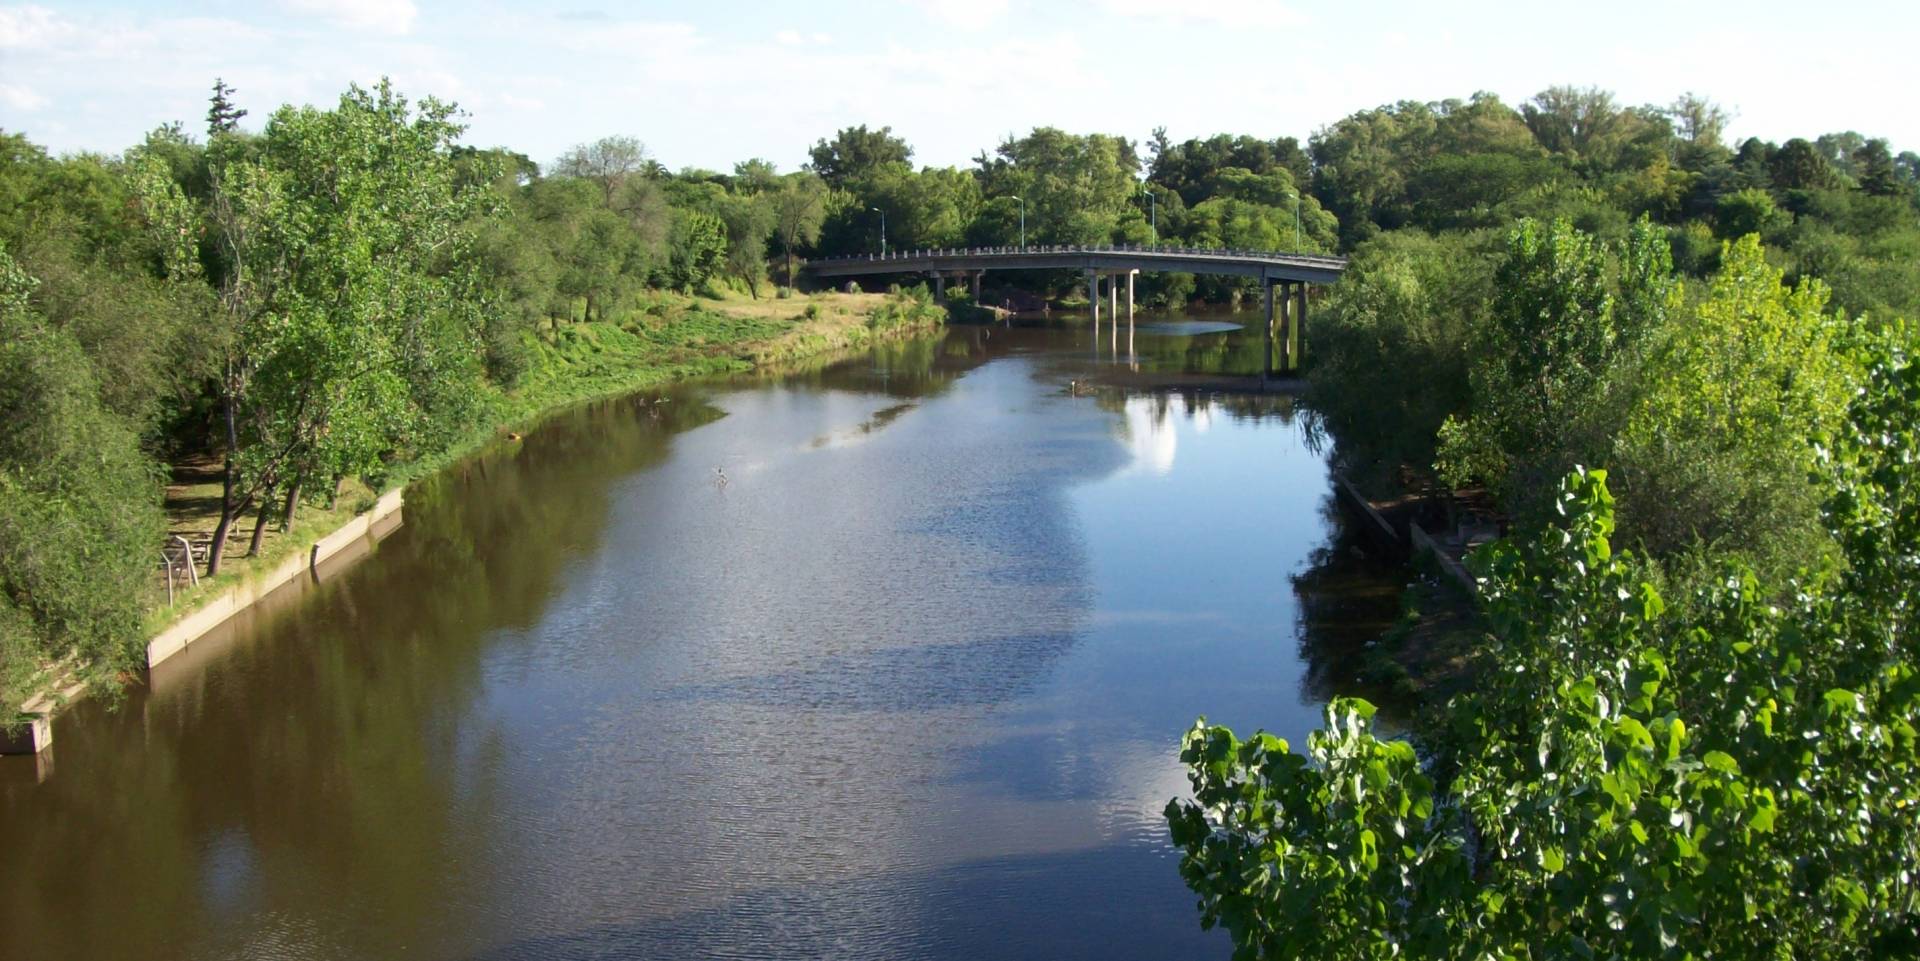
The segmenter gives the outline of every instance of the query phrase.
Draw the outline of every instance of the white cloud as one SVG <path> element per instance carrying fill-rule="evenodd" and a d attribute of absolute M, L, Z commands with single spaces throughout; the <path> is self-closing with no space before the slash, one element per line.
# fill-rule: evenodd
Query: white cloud
<path fill-rule="evenodd" d="M 973 30 L 987 27 L 1004 17 L 1008 10 L 1010 0 L 920 0 L 918 5 L 928 17 L 946 25 Z"/>
<path fill-rule="evenodd" d="M 1179 3 L 1167 3 L 1162 0 L 1100 0 L 1100 6 L 1110 15 L 1130 18 L 1155 20 L 1178 25 L 1203 25 L 1244 29 L 1299 25 L 1305 18 L 1287 5 L 1269 0 L 1185 0 Z"/>
<path fill-rule="evenodd" d="M 39 50 L 51 46 L 72 32 L 72 24 L 47 8 L 31 5 L 11 8 L 0 8 L 0 49 L 13 50 Z"/>
<path fill-rule="evenodd" d="M 47 99 L 27 87 L 6 83 L 0 83 L 0 102 L 14 109 L 22 111 L 37 111 L 48 103 Z"/>
<path fill-rule="evenodd" d="M 776 42 L 786 46 L 797 46 L 803 44 L 806 40 L 798 31 L 789 29 L 779 31 L 776 35 Z"/>
<path fill-rule="evenodd" d="M 418 9 L 413 0 L 282 0 L 282 7 L 289 12 L 300 15 L 318 17 L 347 28 L 402 36 L 410 32 L 418 15 Z"/>

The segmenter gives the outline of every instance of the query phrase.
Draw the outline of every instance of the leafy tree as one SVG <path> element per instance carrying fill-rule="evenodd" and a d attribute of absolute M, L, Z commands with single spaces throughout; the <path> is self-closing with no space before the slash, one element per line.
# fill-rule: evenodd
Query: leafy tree
<path fill-rule="evenodd" d="M 609 136 L 592 143 L 575 145 L 555 161 L 552 172 L 555 176 L 583 178 L 598 184 L 603 192 L 606 206 L 611 208 L 622 186 L 641 175 L 649 158 L 644 144 L 635 138 L 626 136 Z"/>
<path fill-rule="evenodd" d="M 1837 185 L 1838 176 L 1829 161 L 1823 157 L 1814 145 L 1801 138 L 1794 138 L 1783 145 L 1767 162 L 1775 188 L 1782 190 L 1799 190 L 1828 188 Z"/>
<path fill-rule="evenodd" d="M 1269 733 L 1242 740 L 1202 719 L 1184 741 L 1194 796 L 1166 807 L 1183 878 L 1199 896 L 1203 926 L 1224 925 L 1243 958 L 1726 957 L 1842 958 L 1912 956 L 1920 907 L 1910 876 L 1920 845 L 1914 728 L 1920 721 L 1920 679 L 1913 667 L 1913 552 L 1889 548 L 1918 533 L 1910 490 L 1920 383 L 1904 360 L 1882 367 L 1883 391 L 1863 394 L 1834 472 L 1840 485 L 1828 515 L 1848 547 L 1848 573 L 1799 585 L 1789 606 L 1768 605 L 1760 585 L 1736 568 L 1683 618 L 1669 614 L 1657 591 L 1633 580 L 1634 559 L 1611 548 L 1612 504 L 1603 472 L 1574 472 L 1555 500 L 1565 524 L 1494 552 L 1484 565 L 1489 654 L 1503 665 L 1449 709 L 1454 722 L 1426 765 L 1410 744 L 1377 738 L 1366 702 L 1336 698 L 1303 756 Z"/>
<path fill-rule="evenodd" d="M 207 116 L 209 136 L 234 133 L 237 129 L 239 120 L 247 115 L 247 111 L 234 105 L 231 98 L 235 91 L 220 78 L 216 78 Z"/>
<path fill-rule="evenodd" d="M 1345 280 L 1331 288 L 1326 302 L 1309 328 L 1311 409 L 1319 415 L 1335 440 L 1333 459 L 1348 476 L 1387 490 L 1397 486 L 1402 464 L 1431 475 L 1438 431 L 1447 418 L 1465 416 L 1471 408 L 1471 343 L 1492 295 L 1493 275 L 1501 251 L 1500 238 L 1493 233 L 1429 235 L 1409 230 L 1382 234 L 1353 252 Z"/>
<path fill-rule="evenodd" d="M 722 217 L 727 233 L 727 268 L 734 276 L 747 285 L 752 296 L 757 299 L 760 283 L 765 280 L 768 241 L 777 226 L 777 213 L 769 197 L 749 194 L 727 195 L 722 208 Z"/>
<path fill-rule="evenodd" d="M 810 151 L 810 168 L 832 188 L 842 189 L 870 177 L 883 168 L 909 166 L 913 152 L 903 139 L 893 135 L 890 126 L 870 131 L 865 125 L 840 129 L 831 141 L 822 138 Z"/>
<path fill-rule="evenodd" d="M 351 86 L 335 110 L 283 107 L 268 121 L 255 147 L 227 134 L 214 138 L 216 181 L 212 218 L 229 267 L 216 281 L 232 332 L 220 384 L 228 455 L 222 514 L 210 551 L 209 574 L 217 573 L 233 519 L 258 507 L 252 550 L 257 549 L 274 491 L 285 489 L 290 513 L 304 482 L 377 471 L 383 458 L 437 417 L 458 421 L 459 411 L 446 408 L 467 394 L 452 386 L 476 374 L 479 357 L 474 287 L 464 281 L 478 190 L 461 190 L 451 148 L 460 131 L 453 106 L 428 98 L 414 108 L 384 81 L 372 90 Z"/>
<path fill-rule="evenodd" d="M 975 160 L 981 192 L 988 196 L 1025 196 L 1030 243 L 1087 244 L 1110 242 L 1118 225 L 1135 213 L 1139 162 L 1132 143 L 1122 138 L 1100 135 L 1075 135 L 1044 126 L 1021 138 L 1005 140 L 991 158 L 984 153 Z"/>
<path fill-rule="evenodd" d="M 1715 233 L 1723 239 L 1729 240 L 1753 234 L 1764 236 L 1775 236 L 1792 223 L 1792 214 L 1778 209 L 1771 194 L 1764 190 L 1750 188 L 1722 196 L 1715 211 Z"/>
<path fill-rule="evenodd" d="M 141 609 L 150 581 L 150 558 L 162 530 L 154 468 L 139 449 L 135 430 L 105 407 L 87 356 L 75 338 L 48 323 L 31 308 L 35 284 L 0 246 L 0 417 L 8 427 L 0 436 L 0 699 L 17 706 L 32 692 L 38 674 L 55 662 L 70 658 L 87 677 L 99 678 L 142 666 Z"/>
<path fill-rule="evenodd" d="M 813 245 L 819 241 L 826 213 L 828 191 L 824 182 L 816 175 L 804 171 L 784 179 L 773 197 L 775 231 L 786 261 L 785 282 L 790 289 L 794 283 L 794 256 L 797 249 Z"/>
<path fill-rule="evenodd" d="M 1504 493 L 1523 500 L 1553 476 L 1596 453 L 1603 386 L 1615 358 L 1649 322 L 1643 316 L 1624 326 L 1616 315 L 1620 304 L 1605 248 L 1566 220 L 1545 226 L 1525 220 L 1509 235 L 1507 256 L 1495 274 L 1494 296 L 1487 322 L 1478 329 L 1472 379 L 1475 407 L 1468 420 L 1444 425 L 1440 454 L 1442 477 L 1455 484 L 1475 478 L 1496 482 Z M 1664 236 L 1643 221 L 1623 250 L 1623 262 L 1649 264 L 1636 279 L 1659 289 L 1635 293 L 1636 312 L 1655 311 L 1670 295 L 1670 255 Z"/>
<path fill-rule="evenodd" d="M 1725 247 L 1708 291 L 1658 331 L 1634 380 L 1636 391 L 1612 455 L 1620 488 L 1622 529 L 1656 555 L 1670 554 L 1702 542 L 1722 553 L 1744 555 L 1765 569 L 1784 574 L 1828 550 L 1819 515 L 1821 490 L 1812 480 L 1818 469 L 1819 439 L 1835 435 L 1841 428 L 1848 401 L 1860 383 L 1847 349 L 1846 322 L 1824 311 L 1829 293 L 1818 281 L 1803 281 L 1796 289 L 1782 284 L 1782 271 L 1769 265 L 1757 237 L 1750 235 Z"/>
<path fill-rule="evenodd" d="M 1861 189 L 1874 196 L 1899 196 L 1903 191 L 1894 162 L 1885 140 L 1876 138 L 1867 141 L 1851 155 L 1858 172 L 1858 179 Z"/>

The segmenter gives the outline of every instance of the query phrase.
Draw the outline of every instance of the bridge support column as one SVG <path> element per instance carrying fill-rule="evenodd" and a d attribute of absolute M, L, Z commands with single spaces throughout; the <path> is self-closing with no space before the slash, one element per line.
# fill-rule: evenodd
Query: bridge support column
<path fill-rule="evenodd" d="M 1087 271 L 1089 301 L 1093 316 L 1093 321 L 1096 331 L 1099 321 L 1099 274 L 1090 268 Z"/>
<path fill-rule="evenodd" d="M 1273 349 L 1275 314 L 1274 286 L 1270 278 L 1263 278 L 1262 283 L 1266 320 L 1263 339 L 1263 353 L 1262 384 L 1264 388 L 1273 371 Z"/>
<path fill-rule="evenodd" d="M 971 296 L 976 306 L 980 303 L 982 279 L 984 275 L 984 270 L 971 272 L 970 276 L 971 284 Z"/>
<path fill-rule="evenodd" d="M 945 274 L 936 270 L 933 274 L 935 285 L 936 302 L 944 305 Z"/>
<path fill-rule="evenodd" d="M 1135 309 L 1135 279 L 1139 271 L 1135 269 L 1128 272 L 1127 277 L 1127 316 L 1130 328 L 1133 324 Z"/>
<path fill-rule="evenodd" d="M 1299 297 L 1297 317 L 1294 325 L 1296 344 L 1294 354 L 1296 368 L 1304 362 L 1306 330 L 1308 303 L 1308 285 L 1304 282 L 1297 284 Z"/>
<path fill-rule="evenodd" d="M 1290 342 L 1290 316 L 1293 284 L 1285 281 L 1281 286 L 1281 293 L 1277 316 L 1280 363 L 1280 368 L 1283 372 L 1291 369 Z"/>

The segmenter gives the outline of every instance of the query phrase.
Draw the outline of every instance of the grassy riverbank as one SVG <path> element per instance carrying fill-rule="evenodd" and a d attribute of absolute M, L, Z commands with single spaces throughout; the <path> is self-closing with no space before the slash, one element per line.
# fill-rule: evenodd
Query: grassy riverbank
<path fill-rule="evenodd" d="M 487 393 L 472 430 L 445 449 L 392 464 L 388 473 L 371 484 L 346 480 L 330 504 L 303 504 L 293 529 L 284 535 L 270 525 L 256 557 L 245 557 L 251 524 L 242 525 L 230 540 L 221 575 L 190 589 L 178 587 L 170 604 L 163 581 L 157 581 L 147 604 L 146 635 L 157 631 L 228 588 L 265 574 L 372 505 L 382 490 L 404 486 L 466 456 L 506 431 L 525 430 L 550 412 L 578 403 L 648 389 L 686 378 L 729 373 L 862 347 L 881 340 L 925 332 L 944 324 L 945 313 L 921 295 L 823 293 L 787 298 L 696 298 L 657 292 L 648 296 L 639 310 L 619 321 L 548 322 L 524 334 L 526 369 L 512 389 Z M 199 461 L 174 466 L 174 482 L 167 487 L 166 512 L 170 532 L 204 540 L 218 521 L 220 490 L 218 463 Z"/>

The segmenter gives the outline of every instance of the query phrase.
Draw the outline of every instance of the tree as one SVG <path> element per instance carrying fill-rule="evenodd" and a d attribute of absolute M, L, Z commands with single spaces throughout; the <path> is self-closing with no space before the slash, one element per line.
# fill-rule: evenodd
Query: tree
<path fill-rule="evenodd" d="M 1857 178 L 1861 189 L 1874 196 L 1899 196 L 1903 191 L 1895 164 L 1885 140 L 1876 138 L 1867 141 L 1851 155 L 1858 172 Z"/>
<path fill-rule="evenodd" d="M 1720 105 L 1703 96 L 1687 92 L 1672 102 L 1666 110 L 1672 120 L 1679 136 L 1690 144 L 1701 147 L 1716 148 L 1722 145 L 1726 129 L 1732 119 L 1730 112 Z"/>
<path fill-rule="evenodd" d="M 30 307 L 35 285 L 0 244 L 0 419 L 8 428 L 0 433 L 0 699 L 15 706 L 30 696 L 43 669 L 71 656 L 86 677 L 100 678 L 144 665 L 140 617 L 151 574 L 150 561 L 162 530 L 154 468 L 140 450 L 130 425 L 105 408 L 87 357 L 76 339 L 49 324 Z"/>
<path fill-rule="evenodd" d="M 552 173 L 556 176 L 588 179 L 600 185 L 606 206 L 613 208 L 616 194 L 629 179 L 642 172 L 649 158 L 644 144 L 635 138 L 626 136 L 609 136 L 589 144 L 575 145 L 554 162 Z"/>
<path fill-rule="evenodd" d="M 1455 486 L 1474 480 L 1489 481 L 1524 507 L 1556 475 L 1599 454 L 1608 406 L 1600 401 L 1612 364 L 1652 322 L 1643 315 L 1621 324 L 1619 282 L 1606 248 L 1564 220 L 1543 226 L 1525 220 L 1507 237 L 1507 256 L 1494 275 L 1494 300 L 1485 322 L 1475 331 L 1474 409 L 1469 420 L 1442 425 L 1440 475 Z M 1671 266 L 1666 235 L 1642 220 L 1614 262 L 1641 266 L 1627 284 L 1637 314 L 1660 310 L 1672 293 Z M 1653 286 L 1653 290 L 1631 290 L 1635 283 Z"/>
<path fill-rule="evenodd" d="M 1483 564 L 1489 651 L 1501 666 L 1448 708 L 1452 723 L 1426 764 L 1410 744 L 1376 737 L 1367 702 L 1336 698 L 1303 756 L 1269 733 L 1242 739 L 1201 719 L 1183 743 L 1194 798 L 1169 802 L 1166 812 L 1184 880 L 1198 894 L 1203 926 L 1225 926 L 1240 958 L 1733 957 L 1847 958 L 1913 956 L 1920 910 L 1910 867 L 1920 855 L 1920 772 L 1912 733 L 1920 721 L 1912 613 L 1920 571 L 1904 538 L 1920 535 L 1913 489 L 1920 378 L 1903 358 L 1879 366 L 1879 387 L 1859 395 L 1832 474 L 1836 493 L 1826 514 L 1848 548 L 1844 573 L 1795 584 L 1784 606 L 1737 566 L 1685 616 L 1671 614 L 1652 585 L 1634 581 L 1631 555 L 1611 549 L 1612 503 L 1604 472 L 1574 471 L 1554 498 L 1563 523 L 1494 550 Z"/>
<path fill-rule="evenodd" d="M 747 285 L 752 296 L 757 300 L 759 286 L 766 276 L 767 243 L 777 224 L 775 208 L 767 196 L 731 193 L 725 197 L 721 207 L 721 217 L 725 226 L 727 238 L 726 264 L 732 274 Z"/>
<path fill-rule="evenodd" d="M 1820 489 L 1812 480 L 1819 467 L 1819 443 L 1841 430 L 1848 400 L 1859 387 L 1859 373 L 1844 351 L 1847 323 L 1825 311 L 1829 291 L 1816 280 L 1786 287 L 1780 270 L 1769 265 L 1757 235 L 1725 245 L 1707 291 L 1656 332 L 1634 379 L 1634 394 L 1610 459 L 1615 463 L 1622 530 L 1657 557 L 1706 543 L 1780 575 L 1806 564 L 1830 550 L 1819 518 Z"/>
<path fill-rule="evenodd" d="M 1786 142 L 1771 158 L 1768 166 L 1775 188 L 1782 190 L 1824 189 L 1836 186 L 1837 175 L 1832 166 L 1819 152 L 1815 146 L 1802 138 L 1795 138 Z"/>
<path fill-rule="evenodd" d="M 884 167 L 904 167 L 910 164 L 913 152 L 904 140 L 893 135 L 889 126 L 870 131 L 865 125 L 840 129 L 831 141 L 822 138 L 810 151 L 810 169 L 819 176 L 832 188 L 842 189 L 870 177 Z"/>
<path fill-rule="evenodd" d="M 826 213 L 827 187 L 817 175 L 804 171 L 783 179 L 773 198 L 775 234 L 779 239 L 786 262 L 785 283 L 791 289 L 794 283 L 794 256 L 796 249 L 818 243 Z"/>
<path fill-rule="evenodd" d="M 334 110 L 284 107 L 273 115 L 255 143 L 221 134 L 212 141 L 216 172 L 211 219 L 227 265 L 215 281 L 232 334 L 219 384 L 227 454 L 221 518 L 210 550 L 209 574 L 217 573 L 234 518 L 258 507 L 252 551 L 269 516 L 271 495 L 285 489 L 289 514 L 305 481 L 369 472 L 435 415 L 456 416 L 443 406 L 463 396 L 456 386 L 478 375 L 477 288 L 466 281 L 478 188 L 462 189 L 451 147 L 461 131 L 453 106 L 427 97 L 414 108 L 385 81 L 371 90 L 351 86 Z"/>
<path fill-rule="evenodd" d="M 1025 196 L 1030 243 L 1110 243 L 1117 226 L 1136 211 L 1139 161 L 1132 143 L 1122 138 L 1103 135 L 1073 135 L 1052 127 L 1035 128 L 1026 137 L 1004 141 L 991 158 L 983 153 L 976 161 L 980 193 L 986 196 Z"/>
<path fill-rule="evenodd" d="M 207 116 L 209 136 L 234 133 L 237 129 L 239 120 L 248 114 L 246 110 L 238 108 L 232 103 L 231 96 L 235 91 L 220 78 L 216 78 Z"/>

